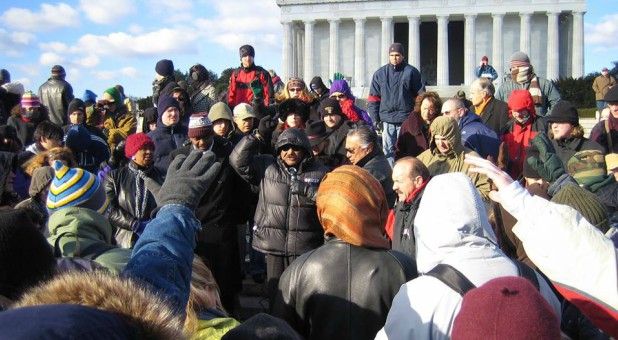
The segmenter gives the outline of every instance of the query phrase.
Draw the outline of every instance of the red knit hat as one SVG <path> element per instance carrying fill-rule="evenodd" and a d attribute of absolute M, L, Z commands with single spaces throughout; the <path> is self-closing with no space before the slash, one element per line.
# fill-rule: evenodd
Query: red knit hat
<path fill-rule="evenodd" d="M 141 149 L 145 146 L 151 146 L 154 150 L 155 145 L 151 138 L 147 134 L 143 133 L 136 133 L 127 137 L 126 141 L 125 150 L 125 156 L 130 159 Z"/>
<path fill-rule="evenodd" d="M 471 290 L 464 296 L 461 308 L 454 322 L 451 336 L 453 340 L 473 339 L 560 339 L 560 328 L 558 319 L 554 311 L 546 300 L 528 280 L 523 278 L 510 276 L 497 278 L 492 280 L 477 288 Z"/>
<path fill-rule="evenodd" d="M 508 99 L 508 106 L 511 111 L 518 111 L 523 109 L 527 109 L 532 115 L 536 115 L 534 103 L 531 95 L 529 91 L 525 90 L 514 90 L 510 95 Z"/>

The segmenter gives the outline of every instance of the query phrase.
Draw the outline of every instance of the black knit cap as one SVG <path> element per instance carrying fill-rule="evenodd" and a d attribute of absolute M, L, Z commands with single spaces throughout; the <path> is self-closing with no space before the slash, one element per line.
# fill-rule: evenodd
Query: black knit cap
<path fill-rule="evenodd" d="M 85 114 L 85 106 L 84 101 L 78 98 L 74 98 L 69 104 L 67 112 L 68 115 L 75 111 L 80 111 Z"/>
<path fill-rule="evenodd" d="M 250 45 L 244 45 L 239 48 L 239 53 L 241 58 L 247 56 L 255 57 L 255 52 L 254 48 Z"/>
<path fill-rule="evenodd" d="M 553 107 L 551 115 L 546 117 L 547 122 L 551 123 L 555 122 L 560 123 L 564 122 L 569 123 L 574 126 L 579 126 L 579 117 L 578 112 L 574 105 L 570 102 L 565 100 L 561 100 Z"/>
<path fill-rule="evenodd" d="M 618 86 L 612 86 L 605 95 L 604 97 L 604 101 L 609 102 L 618 102 Z"/>
<path fill-rule="evenodd" d="M 52 276 L 55 272 L 56 262 L 51 247 L 37 227 L 32 217 L 34 213 L 27 209 L 16 209 L 0 212 L 0 294 L 11 299 L 16 299 L 28 288 Z"/>
<path fill-rule="evenodd" d="M 319 116 L 322 118 L 326 115 L 337 114 L 344 118 L 345 116 L 342 111 L 339 101 L 333 98 L 327 98 L 323 100 L 322 100 L 318 109 Z"/>
<path fill-rule="evenodd" d="M 156 73 L 163 77 L 168 76 L 173 76 L 174 72 L 174 65 L 172 61 L 167 59 L 163 59 L 158 61 L 155 67 L 155 69 Z"/>
<path fill-rule="evenodd" d="M 394 43 L 390 45 L 389 50 L 389 54 L 395 52 L 400 54 L 403 56 L 405 56 L 404 49 L 403 45 L 400 43 Z"/>

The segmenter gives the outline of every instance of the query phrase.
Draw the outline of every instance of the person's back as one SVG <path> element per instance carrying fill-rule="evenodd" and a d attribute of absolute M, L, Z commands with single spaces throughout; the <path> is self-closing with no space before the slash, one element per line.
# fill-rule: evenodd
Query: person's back
<path fill-rule="evenodd" d="M 59 65 L 55 65 L 51 71 L 51 77 L 43 84 L 39 87 L 38 94 L 42 105 L 46 108 L 51 122 L 61 127 L 67 124 L 67 117 L 66 113 L 69 103 L 74 98 L 72 86 L 65 80 L 66 73 L 63 67 Z"/>
<path fill-rule="evenodd" d="M 389 244 L 382 227 L 385 223 L 387 207 L 386 198 L 381 191 L 379 182 L 367 172 L 355 166 L 343 166 L 327 174 L 318 191 L 317 207 L 320 221 L 327 237 L 325 245 L 302 256 L 293 262 L 284 273 L 279 284 L 279 294 L 273 310 L 274 315 L 286 320 L 293 328 L 308 339 L 372 339 L 384 323 L 392 300 L 400 285 L 416 277 L 416 267 L 413 260 L 405 254 L 389 250 Z"/>

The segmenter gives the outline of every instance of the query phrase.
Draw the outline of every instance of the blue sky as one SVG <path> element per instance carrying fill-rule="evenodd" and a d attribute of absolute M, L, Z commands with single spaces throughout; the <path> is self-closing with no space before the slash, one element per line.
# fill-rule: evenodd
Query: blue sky
<path fill-rule="evenodd" d="M 184 70 L 198 62 L 217 73 L 229 67 L 235 67 L 239 64 L 238 47 L 249 42 L 256 48 L 256 63 L 266 68 L 281 69 L 281 41 L 282 31 L 279 19 L 280 10 L 274 0 L 120 0 L 0 1 L 0 67 L 11 71 L 12 80 L 22 82 L 27 90 L 35 91 L 49 76 L 51 67 L 56 64 L 62 64 L 67 71 L 67 79 L 73 86 L 76 96 L 81 96 L 86 88 L 100 95 L 106 88 L 122 83 L 127 95 L 142 97 L 151 94 L 151 83 L 154 78 L 154 66 L 159 59 L 165 58 L 174 60 L 176 68 Z M 618 0 L 589 0 L 585 17 L 585 73 L 594 72 L 618 59 Z"/>

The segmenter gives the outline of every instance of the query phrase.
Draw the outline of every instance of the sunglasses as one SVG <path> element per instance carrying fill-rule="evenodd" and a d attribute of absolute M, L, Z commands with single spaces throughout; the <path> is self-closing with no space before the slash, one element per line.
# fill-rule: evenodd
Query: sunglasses
<path fill-rule="evenodd" d="M 302 91 L 302 88 L 291 88 L 287 90 L 289 90 L 289 92 L 298 92 Z"/>
<path fill-rule="evenodd" d="M 331 98 L 340 99 L 345 99 L 346 97 L 346 95 L 344 94 L 341 94 L 337 95 L 332 95 Z"/>
<path fill-rule="evenodd" d="M 296 152 L 300 151 L 302 148 L 303 147 L 296 145 L 288 144 L 281 147 L 282 152 L 283 151 L 286 152 L 290 150 L 290 149 Z"/>

